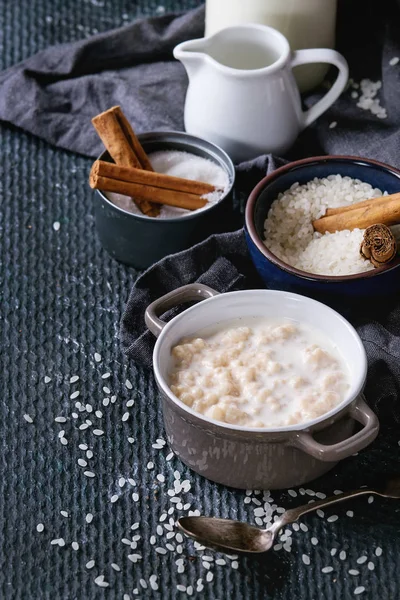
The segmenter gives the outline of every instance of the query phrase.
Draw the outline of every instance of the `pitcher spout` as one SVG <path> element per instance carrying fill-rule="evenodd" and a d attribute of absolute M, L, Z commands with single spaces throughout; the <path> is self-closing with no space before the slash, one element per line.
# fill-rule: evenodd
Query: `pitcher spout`
<path fill-rule="evenodd" d="M 206 38 L 201 38 L 183 42 L 179 44 L 174 48 L 173 53 L 174 57 L 182 63 L 186 70 L 189 77 L 203 64 L 205 58 Z"/>

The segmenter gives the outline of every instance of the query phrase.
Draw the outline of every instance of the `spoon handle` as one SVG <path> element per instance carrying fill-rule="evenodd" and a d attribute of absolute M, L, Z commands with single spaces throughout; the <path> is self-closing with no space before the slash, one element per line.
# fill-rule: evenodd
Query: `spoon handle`
<path fill-rule="evenodd" d="M 328 498 L 290 509 L 289 509 L 282 514 L 281 518 L 274 522 L 271 528 L 275 533 L 283 527 L 298 520 L 302 516 L 308 513 L 312 512 L 330 505 L 342 502 L 348 499 L 367 494 L 369 495 L 376 494 L 376 490 L 366 489 L 359 489 L 353 491 L 345 492 L 339 495 L 328 497 Z"/>

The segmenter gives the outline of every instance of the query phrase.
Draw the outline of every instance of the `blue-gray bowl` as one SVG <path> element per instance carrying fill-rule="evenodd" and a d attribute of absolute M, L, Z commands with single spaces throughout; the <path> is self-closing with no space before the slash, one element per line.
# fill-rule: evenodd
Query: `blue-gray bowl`
<path fill-rule="evenodd" d="M 368 159 L 348 156 L 325 156 L 311 158 L 289 163 L 263 179 L 251 193 L 246 208 L 246 218 L 245 235 L 251 257 L 258 272 L 267 287 L 298 292 L 311 296 L 332 304 L 346 297 L 355 298 L 387 295 L 400 290 L 400 259 L 396 258 L 390 265 L 378 268 L 364 273 L 345 276 L 328 276 L 312 274 L 297 269 L 280 260 L 263 244 L 264 223 L 271 205 L 281 191 L 283 192 L 296 182 L 303 184 L 316 177 L 321 178 L 336 174 L 359 179 L 389 193 L 400 192 L 400 171 L 388 165 Z"/>
<path fill-rule="evenodd" d="M 175 218 L 160 219 L 134 214 L 123 209 L 111 202 L 104 193 L 98 190 L 95 199 L 95 219 L 98 235 L 103 246 L 116 260 L 140 269 L 145 268 L 164 257 L 185 249 L 204 239 L 214 232 L 224 215 L 227 206 L 232 198 L 232 191 L 235 179 L 234 165 L 228 155 L 216 145 L 191 135 L 179 132 L 150 132 L 138 136 L 146 153 L 162 150 L 176 150 L 188 152 L 212 160 L 227 172 L 229 179 L 229 188 L 218 203 L 212 205 L 208 208 Z M 106 151 L 99 158 L 103 160 L 110 160 Z"/>

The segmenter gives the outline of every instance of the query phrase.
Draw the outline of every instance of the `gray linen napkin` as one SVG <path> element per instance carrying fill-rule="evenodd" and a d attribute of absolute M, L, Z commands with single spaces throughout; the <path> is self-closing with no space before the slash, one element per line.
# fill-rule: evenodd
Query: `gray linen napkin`
<path fill-rule="evenodd" d="M 0 119 L 7 121 L 59 147 L 90 156 L 98 156 L 104 148 L 91 124 L 91 117 L 119 103 L 137 132 L 156 130 L 183 130 L 183 105 L 187 84 L 186 74 L 181 64 L 172 58 L 172 49 L 181 41 L 202 36 L 204 31 L 204 8 L 200 8 L 181 15 L 172 14 L 159 17 L 138 20 L 128 25 L 76 42 L 51 47 L 0 73 Z"/>

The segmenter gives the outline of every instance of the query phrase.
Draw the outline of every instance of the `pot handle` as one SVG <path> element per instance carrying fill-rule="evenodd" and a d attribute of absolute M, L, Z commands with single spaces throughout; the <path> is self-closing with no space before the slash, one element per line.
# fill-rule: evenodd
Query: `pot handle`
<path fill-rule="evenodd" d="M 331 64 L 337 67 L 339 71 L 338 75 L 331 89 L 315 104 L 308 110 L 302 113 L 303 115 L 301 125 L 303 129 L 307 127 L 326 111 L 337 99 L 344 90 L 348 80 L 349 70 L 347 60 L 338 52 L 332 49 L 320 48 L 315 49 L 304 49 L 293 52 L 291 67 L 312 63 L 326 63 Z"/>
<path fill-rule="evenodd" d="M 148 328 L 157 338 L 167 323 L 157 317 L 170 309 L 180 304 L 193 301 L 199 301 L 219 295 L 217 291 L 204 284 L 192 283 L 178 288 L 166 294 L 152 302 L 147 308 L 145 312 L 145 321 Z"/>
<path fill-rule="evenodd" d="M 379 422 L 377 417 L 360 395 L 358 400 L 350 409 L 349 416 L 363 425 L 363 429 L 350 437 L 342 441 L 332 445 L 325 445 L 318 442 L 314 439 L 310 433 L 303 432 L 299 432 L 296 437 L 290 444 L 317 459 L 326 462 L 336 462 L 345 458 L 364 448 L 368 445 L 377 437 L 379 429 Z"/>

